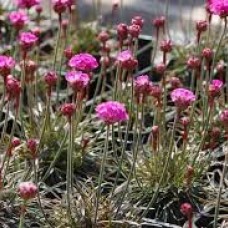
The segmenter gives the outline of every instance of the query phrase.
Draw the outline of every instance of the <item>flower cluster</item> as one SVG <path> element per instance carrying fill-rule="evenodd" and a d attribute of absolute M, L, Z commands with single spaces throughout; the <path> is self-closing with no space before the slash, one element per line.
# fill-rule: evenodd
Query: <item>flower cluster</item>
<path fill-rule="evenodd" d="M 190 106 L 192 102 L 194 102 L 196 98 L 192 91 L 182 88 L 177 88 L 171 92 L 171 97 L 172 101 L 176 104 L 174 105 L 181 110 L 183 110 Z"/>
<path fill-rule="evenodd" d="M 27 15 L 24 11 L 20 10 L 19 11 L 15 11 L 11 12 L 8 16 L 11 24 L 18 30 L 21 30 L 24 26 L 27 21 L 28 23 L 28 19 L 29 20 Z"/>
<path fill-rule="evenodd" d="M 112 124 L 125 121 L 128 120 L 128 115 L 126 109 L 123 104 L 116 101 L 110 101 L 99 104 L 96 108 L 96 111 L 98 118 L 102 120 L 104 122 L 109 125 Z"/>
<path fill-rule="evenodd" d="M 19 37 L 19 42 L 23 50 L 26 51 L 30 50 L 36 43 L 38 41 L 38 37 L 32 33 L 30 32 L 22 32 Z"/>
<path fill-rule="evenodd" d="M 0 74 L 4 77 L 5 77 L 10 74 L 11 70 L 15 67 L 16 62 L 15 61 L 12 57 L 4 55 L 0 55 Z"/>
<path fill-rule="evenodd" d="M 96 58 L 91 55 L 87 53 L 81 53 L 73 56 L 69 61 L 68 65 L 72 68 L 76 70 L 82 71 L 85 72 L 90 72 L 98 67 L 98 63 L 96 59 Z"/>
<path fill-rule="evenodd" d="M 32 7 L 40 4 L 40 0 L 15 0 L 16 5 L 20 8 L 27 9 L 33 8 Z"/>
<path fill-rule="evenodd" d="M 27 200 L 34 198 L 35 198 L 36 194 L 37 194 L 38 188 L 33 182 L 21 182 L 18 186 L 18 191 L 19 195 L 22 199 Z"/>
<path fill-rule="evenodd" d="M 228 15 L 228 1 L 226 0 L 210 0 L 209 4 L 209 8 L 210 12 L 216 15 L 219 15 L 221 17 L 227 17 Z"/>
<path fill-rule="evenodd" d="M 67 81 L 68 81 L 70 85 L 73 89 L 74 90 L 77 92 L 83 91 L 88 85 L 90 80 L 90 78 L 88 74 L 86 73 L 80 72 L 82 71 L 70 71 L 68 72 L 67 72 L 65 77 Z"/>

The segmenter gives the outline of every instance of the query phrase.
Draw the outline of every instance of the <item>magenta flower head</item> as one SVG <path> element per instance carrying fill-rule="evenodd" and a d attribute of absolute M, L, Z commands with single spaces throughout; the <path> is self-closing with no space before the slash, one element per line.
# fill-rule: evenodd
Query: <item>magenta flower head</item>
<path fill-rule="evenodd" d="M 96 113 L 98 118 L 108 125 L 114 124 L 115 123 L 119 123 L 128 120 L 128 118 L 129 118 L 125 107 L 123 104 L 116 101 L 109 101 L 99 104 L 96 108 Z"/>
<path fill-rule="evenodd" d="M 22 32 L 19 36 L 19 42 L 22 48 L 25 52 L 29 50 L 37 43 L 38 39 L 38 37 L 32 33 L 30 32 Z"/>
<path fill-rule="evenodd" d="M 135 59 L 134 58 L 131 51 L 129 50 L 125 50 L 118 54 L 117 59 L 117 60 L 121 65 L 124 68 L 128 70 L 132 70 L 138 65 L 138 61 Z"/>
<path fill-rule="evenodd" d="M 20 197 L 24 200 L 28 200 L 36 197 L 38 191 L 38 187 L 32 182 L 21 182 L 18 186 L 18 192 Z"/>
<path fill-rule="evenodd" d="M 142 76 L 138 76 L 134 81 L 134 87 L 136 94 L 142 94 L 147 95 L 151 91 L 151 87 L 153 86 L 151 81 L 150 81 L 148 76 L 146 75 L 140 75 Z"/>
<path fill-rule="evenodd" d="M 91 55 L 87 53 L 81 53 L 73 56 L 69 61 L 68 65 L 72 68 L 76 70 L 82 71 L 85 72 L 90 72 L 98 67 L 98 63 L 96 59 L 96 58 Z"/>
<path fill-rule="evenodd" d="M 68 73 L 67 71 L 65 78 L 72 88 L 74 90 L 78 92 L 83 91 L 88 85 L 90 81 L 90 76 L 86 73 L 84 73 L 80 71 L 69 71 Z"/>
<path fill-rule="evenodd" d="M 227 128 L 228 126 L 228 109 L 224 109 L 226 110 L 223 110 L 219 117 L 220 120 L 223 125 Z"/>
<path fill-rule="evenodd" d="M 15 0 L 16 5 L 20 8 L 27 9 L 33 8 L 32 7 L 40 4 L 40 0 Z"/>
<path fill-rule="evenodd" d="M 10 13 L 9 13 L 8 17 L 10 21 L 10 23 L 16 28 L 14 29 L 20 30 L 24 27 L 25 23 L 29 20 L 27 15 L 24 11 L 20 10 L 18 11 L 14 11 Z"/>
<path fill-rule="evenodd" d="M 0 55 L 0 73 L 4 78 L 8 75 L 9 75 L 11 71 L 15 66 L 16 62 L 15 61 L 12 57 L 3 55 Z"/>
<path fill-rule="evenodd" d="M 187 108 L 189 106 L 194 102 L 196 98 L 192 91 L 182 88 L 177 88 L 171 92 L 171 99 L 175 104 L 175 105 L 178 109 L 183 110 Z"/>
<path fill-rule="evenodd" d="M 219 15 L 220 17 L 224 17 L 228 16 L 228 1 L 226 0 L 210 0 L 209 4 L 209 8 L 210 12 L 216 15 Z"/>
<path fill-rule="evenodd" d="M 220 80 L 212 80 L 212 81 L 209 86 L 209 95 L 210 97 L 214 97 L 219 96 L 224 83 Z"/>
<path fill-rule="evenodd" d="M 65 12 L 68 6 L 67 5 L 68 0 L 52 0 L 53 8 L 54 10 L 57 14 L 61 14 Z"/>

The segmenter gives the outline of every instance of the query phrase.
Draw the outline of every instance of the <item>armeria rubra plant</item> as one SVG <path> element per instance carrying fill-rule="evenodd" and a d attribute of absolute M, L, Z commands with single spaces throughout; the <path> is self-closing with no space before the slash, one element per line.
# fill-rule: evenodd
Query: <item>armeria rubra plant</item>
<path fill-rule="evenodd" d="M 0 72 L 3 88 L 0 101 L 1 137 L 2 159 L 0 159 L 0 201 L 5 200 L 2 205 L 11 205 L 6 209 L 2 207 L 3 218 L 9 218 L 8 211 L 16 224 L 31 226 L 36 222 L 42 227 L 115 227 L 151 225 L 155 221 L 172 222 L 182 226 L 186 220 L 189 228 L 194 226 L 195 220 L 209 197 L 216 193 L 213 199 L 215 210 L 213 225 L 217 228 L 220 222 L 220 206 L 227 198 L 225 191 L 227 156 L 224 162 L 220 180 L 211 181 L 211 169 L 216 166 L 216 150 L 225 145 L 228 138 L 228 113 L 227 109 L 228 93 L 226 45 L 227 21 L 227 3 L 221 0 L 211 0 L 207 2 L 207 17 L 194 23 L 192 42 L 188 46 L 179 44 L 169 33 L 169 17 L 160 15 L 152 20 L 155 37 L 152 41 L 153 49 L 145 58 L 150 57 L 148 66 L 142 69 L 141 57 L 148 48 L 140 46 L 141 33 L 147 21 L 139 15 L 133 17 L 130 24 L 120 23 L 112 27 L 116 32 L 97 26 L 95 32 L 91 27 L 79 30 L 74 27 L 74 9 L 78 4 L 71 0 L 51 0 L 51 9 L 58 18 L 48 19 L 43 14 L 43 8 L 38 0 L 17 0 L 14 11 L 6 13 L 7 23 L 11 30 L 10 39 L 2 39 L 0 58 Z M 221 35 L 213 34 L 213 17 L 219 17 L 221 21 Z M 113 3 L 113 16 L 118 14 L 117 8 L 124 5 L 121 1 Z M 51 27 L 45 28 L 43 19 L 50 20 Z M 213 190 L 207 195 L 212 182 L 214 183 Z M 18 201 L 21 206 L 20 213 L 18 209 Z M 211 182 L 204 188 L 209 178 Z M 203 194 L 204 200 L 198 200 Z M 48 39 L 55 40 L 47 43 Z"/>

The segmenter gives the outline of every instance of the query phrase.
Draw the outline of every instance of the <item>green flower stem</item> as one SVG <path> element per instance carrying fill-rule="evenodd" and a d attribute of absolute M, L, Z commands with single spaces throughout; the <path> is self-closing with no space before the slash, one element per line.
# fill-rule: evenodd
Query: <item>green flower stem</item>
<path fill-rule="evenodd" d="M 59 22 L 59 26 L 57 38 L 55 51 L 53 65 L 53 70 L 56 71 L 56 65 L 58 53 L 58 49 L 60 45 L 61 41 L 61 25 Z M 59 103 L 59 97 L 60 83 L 60 79 L 61 75 L 58 75 L 57 82 L 57 87 L 56 85 L 57 92 L 56 90 L 57 94 L 56 99 L 56 103 Z"/>
<path fill-rule="evenodd" d="M 224 19 L 224 21 L 225 23 L 223 32 L 219 40 L 219 42 L 213 58 L 211 69 L 211 70 L 212 72 L 211 72 L 210 77 L 210 82 L 212 79 L 213 73 L 212 73 L 213 71 L 215 66 L 217 56 L 219 52 L 224 36 L 225 38 L 227 28 L 228 20 L 226 16 Z"/>
<path fill-rule="evenodd" d="M 115 82 L 113 94 L 112 99 L 115 100 L 117 99 L 118 86 L 118 82 L 120 77 L 121 71 L 122 71 L 121 68 L 120 64 L 118 64 L 116 73 L 115 78 Z"/>
<path fill-rule="evenodd" d="M 53 228 L 52 224 L 50 222 L 47 217 L 43 207 L 42 205 L 40 193 L 39 188 L 39 172 L 38 174 L 39 167 L 39 160 L 40 159 L 37 158 L 33 159 L 33 164 L 34 174 L 35 184 L 37 185 L 38 189 L 37 194 L 38 204 L 41 212 L 44 217 L 45 220 L 50 227 Z"/>
<path fill-rule="evenodd" d="M 223 187 L 223 184 L 227 170 L 228 160 L 228 151 L 226 151 L 225 152 L 225 158 L 222 174 L 220 181 L 219 190 L 217 197 L 217 200 L 215 209 L 214 222 L 214 226 L 212 227 L 217 228 L 218 226 L 218 219 L 220 204 L 221 199 L 221 195 Z M 225 150 L 227 150 L 227 148 L 225 148 Z M 227 145 L 225 146 L 227 147 Z"/>
<path fill-rule="evenodd" d="M 200 151 L 202 148 L 205 142 L 205 141 L 209 127 L 209 122 L 211 114 L 213 110 L 212 106 L 211 108 L 210 106 L 209 111 L 207 117 L 207 118 L 203 127 L 202 138 L 199 145 L 197 150 L 195 151 L 195 155 L 194 155 L 192 163 L 192 167 L 194 167 L 195 163 Z"/>
<path fill-rule="evenodd" d="M 133 139 L 134 143 L 136 141 L 136 145 L 134 145 L 133 154 L 133 161 L 130 172 L 129 173 L 126 184 L 126 187 L 124 191 L 121 196 L 120 201 L 117 198 L 117 202 L 119 205 L 115 214 L 115 218 L 117 216 L 123 202 L 128 190 L 129 185 L 132 179 L 133 175 L 135 172 L 135 167 L 137 160 L 139 149 L 139 147 L 142 136 L 143 121 L 141 120 L 139 124 L 139 104 L 137 104 L 137 110 L 136 117 L 137 115 L 136 122 L 136 128 L 137 134 L 134 134 Z M 143 112 L 143 105 L 144 107 L 143 103 L 141 109 L 141 115 Z M 138 128 L 138 125 L 141 125 L 139 126 L 139 130 Z M 138 136 L 137 139 L 136 138 L 136 136 Z"/>
<path fill-rule="evenodd" d="M 69 142 L 67 154 L 67 170 L 66 183 L 67 201 L 67 214 L 71 222 L 72 219 L 71 212 L 71 204 L 72 186 L 72 181 L 73 169 L 72 167 L 74 147 L 74 118 L 70 117 L 69 122 L 70 127 L 69 134 Z"/>
<path fill-rule="evenodd" d="M 92 103 L 88 113 L 87 115 L 89 118 L 90 119 L 95 105 L 97 96 L 103 80 L 103 77 L 102 76 L 105 71 L 105 66 L 103 62 L 102 61 L 100 73 L 98 76 L 98 79 L 96 80 L 98 80 L 96 84 L 95 91 L 93 97 Z"/>
<path fill-rule="evenodd" d="M 122 165 L 124 158 L 125 152 L 127 145 L 128 138 L 129 132 L 133 117 L 133 111 L 134 105 L 133 101 L 134 97 L 134 89 L 133 84 L 134 86 L 134 80 L 132 76 L 131 79 L 131 92 L 130 105 L 130 109 L 129 113 L 130 115 L 128 120 L 127 123 L 125 135 L 124 142 L 122 145 L 121 151 L 121 155 L 120 159 L 118 163 L 117 174 L 114 183 L 111 193 L 111 199 L 114 193 L 115 188 L 116 188 L 119 177 L 120 174 L 122 169 Z"/>
<path fill-rule="evenodd" d="M 8 126 L 9 111 L 10 106 L 10 102 L 8 102 L 7 107 L 6 115 L 5 116 L 3 130 L 1 134 L 1 137 L 0 142 L 2 143 L 5 138 L 6 130 Z"/>
<path fill-rule="evenodd" d="M 144 217 L 145 217 L 151 207 L 156 201 L 158 195 L 164 178 L 168 168 L 169 163 L 173 150 L 173 146 L 175 131 L 178 118 L 179 118 L 177 113 L 173 125 L 172 134 L 171 136 L 169 150 L 167 156 L 166 162 L 164 167 L 159 181 L 156 189 L 147 207 L 142 214 L 137 220 L 138 221 L 139 221 Z"/>
<path fill-rule="evenodd" d="M 191 82 L 190 89 L 193 90 L 194 89 L 195 79 L 195 71 L 193 68 L 191 75 Z"/>
<path fill-rule="evenodd" d="M 17 228 L 24 228 L 24 223 L 25 215 L 26 201 L 24 201 L 22 206 L 21 207 L 20 218 L 19 227 Z"/>
<path fill-rule="evenodd" d="M 103 153 L 102 161 L 101 164 L 99 177 L 98 182 L 98 187 L 96 199 L 95 214 L 95 226 L 97 223 L 97 219 L 99 207 L 99 203 L 101 195 L 101 187 L 103 180 L 104 172 L 107 158 L 108 148 L 109 135 L 110 127 L 111 126 L 107 125 L 106 136 L 105 143 L 105 147 Z"/>
<path fill-rule="evenodd" d="M 51 97 L 47 95 L 47 100 L 45 114 L 44 120 L 41 132 L 39 141 L 38 146 L 36 151 L 38 155 L 42 146 L 45 134 L 45 131 L 47 127 L 50 127 L 50 111 Z"/>
<path fill-rule="evenodd" d="M 41 182 L 44 182 L 46 180 L 52 169 L 55 165 L 58 160 L 58 159 L 62 152 L 63 147 L 65 144 L 68 133 L 66 131 L 66 133 L 63 139 L 57 152 L 55 156 L 47 170 L 41 180 Z"/>
<path fill-rule="evenodd" d="M 169 39 L 171 39 L 171 37 L 169 29 L 169 17 L 168 19 L 169 13 L 169 8 L 170 0 L 166 0 L 165 12 L 166 24 L 166 31 Z"/>
<path fill-rule="evenodd" d="M 12 139 L 13 139 L 15 131 L 16 124 L 18 117 L 18 110 L 16 110 L 15 118 L 13 124 L 11 131 L 10 138 L 9 136 L 9 141 L 7 147 L 7 151 L 10 148 Z M 2 170 L 5 164 L 6 161 L 6 165 L 3 177 L 3 183 L 4 183 L 8 169 L 9 168 L 10 156 L 7 156 L 7 154 L 5 154 L 2 167 Z"/>

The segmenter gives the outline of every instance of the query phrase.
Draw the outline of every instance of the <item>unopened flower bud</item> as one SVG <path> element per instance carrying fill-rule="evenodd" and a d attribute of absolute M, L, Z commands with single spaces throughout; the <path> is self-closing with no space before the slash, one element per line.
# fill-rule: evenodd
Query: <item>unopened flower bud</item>
<path fill-rule="evenodd" d="M 162 73 L 163 75 L 166 69 L 166 65 L 164 63 L 160 63 L 155 66 L 155 70 L 157 73 L 162 75 Z"/>
<path fill-rule="evenodd" d="M 152 23 L 154 26 L 155 27 L 158 29 L 161 28 L 163 28 L 165 24 L 165 17 L 163 16 L 159 17 L 158 17 L 153 20 Z"/>
<path fill-rule="evenodd" d="M 50 87 L 52 87 L 56 85 L 57 80 L 58 76 L 57 75 L 54 71 L 52 71 L 48 72 L 46 75 L 45 73 L 44 79 L 45 83 Z"/>
<path fill-rule="evenodd" d="M 198 69 L 199 68 L 201 64 L 200 59 L 194 56 L 191 56 L 187 61 L 187 65 L 189 69 Z"/>
<path fill-rule="evenodd" d="M 200 20 L 196 22 L 196 27 L 197 31 L 201 33 L 201 32 L 205 32 L 207 30 L 208 24 L 206 20 Z"/>
<path fill-rule="evenodd" d="M 173 47 L 173 45 L 171 41 L 172 40 L 163 40 L 162 42 L 161 40 L 160 49 L 160 50 L 166 53 L 171 52 Z"/>
<path fill-rule="evenodd" d="M 202 52 L 202 55 L 205 59 L 210 60 L 212 59 L 213 55 L 213 51 L 209 48 L 204 48 Z"/>
<path fill-rule="evenodd" d="M 72 58 L 74 54 L 72 49 L 70 46 L 68 47 L 64 50 L 64 54 L 66 58 L 67 60 L 68 58 L 68 60 Z"/>
<path fill-rule="evenodd" d="M 26 143 L 27 147 L 29 150 L 31 154 L 32 158 L 36 158 L 37 153 L 37 149 L 38 143 L 37 139 L 31 138 L 32 139 L 28 139 Z"/>
<path fill-rule="evenodd" d="M 101 31 L 103 32 L 100 32 L 98 36 L 98 40 L 103 43 L 106 43 L 107 42 L 109 38 L 109 34 L 105 31 Z"/>
<path fill-rule="evenodd" d="M 62 114 L 63 115 L 67 117 L 67 118 L 71 118 L 74 113 L 76 109 L 76 107 L 74 103 L 67 103 L 63 104 L 60 108 L 60 111 Z"/>
<path fill-rule="evenodd" d="M 117 29 L 118 39 L 121 40 L 125 40 L 128 36 L 128 26 L 126 24 L 120 23 L 122 24 L 117 25 Z"/>
<path fill-rule="evenodd" d="M 138 25 L 142 30 L 143 24 L 144 26 L 144 21 L 142 17 L 140 16 L 136 16 L 132 18 L 131 23 L 133 25 Z"/>
<path fill-rule="evenodd" d="M 128 31 L 130 35 L 134 38 L 138 38 L 141 31 L 141 27 L 139 25 L 133 24 L 134 25 L 130 25 L 128 28 Z"/>

